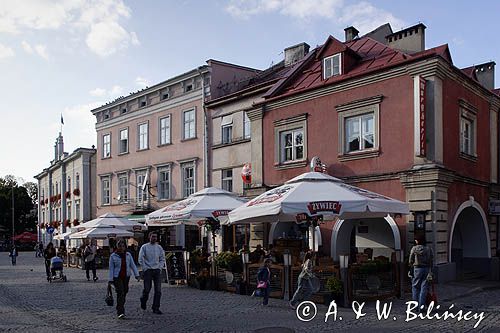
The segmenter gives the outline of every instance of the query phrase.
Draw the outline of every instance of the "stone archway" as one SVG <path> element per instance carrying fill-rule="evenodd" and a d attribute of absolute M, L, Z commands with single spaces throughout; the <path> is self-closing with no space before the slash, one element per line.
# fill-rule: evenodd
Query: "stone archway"
<path fill-rule="evenodd" d="M 458 279 L 474 278 L 484 276 L 488 274 L 490 269 L 491 251 L 489 233 L 486 216 L 481 206 L 472 199 L 460 205 L 455 215 L 452 224 L 450 233 L 449 250 L 449 261 L 455 263 L 457 275 Z"/>
<path fill-rule="evenodd" d="M 388 215 L 384 218 L 358 219 L 338 220 L 332 231 L 331 248 L 331 255 L 335 262 L 339 259 L 339 254 L 347 254 L 351 252 L 351 238 L 354 228 L 362 226 L 365 230 L 358 228 L 354 232 L 354 237 L 356 242 L 356 246 L 360 248 L 373 248 L 373 256 L 382 255 L 390 257 L 391 253 L 395 250 L 401 250 L 401 238 L 398 226 L 392 217 Z M 362 231 L 367 231 L 366 233 Z"/>

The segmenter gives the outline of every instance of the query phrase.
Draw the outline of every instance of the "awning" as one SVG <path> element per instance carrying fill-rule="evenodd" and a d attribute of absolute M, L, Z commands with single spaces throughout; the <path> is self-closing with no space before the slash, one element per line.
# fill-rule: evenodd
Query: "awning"
<path fill-rule="evenodd" d="M 232 124 L 233 120 L 233 118 L 232 114 L 230 115 L 224 116 L 222 117 L 221 126 L 223 126 L 227 125 Z"/>

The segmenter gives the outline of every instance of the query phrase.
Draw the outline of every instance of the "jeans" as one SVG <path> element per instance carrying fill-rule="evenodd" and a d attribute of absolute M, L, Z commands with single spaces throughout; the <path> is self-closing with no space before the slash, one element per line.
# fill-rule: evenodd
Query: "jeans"
<path fill-rule="evenodd" d="M 90 279 L 90 276 L 89 272 L 91 268 L 92 271 L 94 281 L 96 278 L 96 269 L 95 260 L 91 260 L 93 261 L 85 262 L 86 274 L 87 279 Z"/>
<path fill-rule="evenodd" d="M 267 305 L 269 300 L 270 290 L 270 283 L 268 283 L 266 288 L 262 289 L 263 295 L 263 305 Z"/>
<path fill-rule="evenodd" d="M 124 307 L 126 300 L 126 294 L 128 294 L 130 277 L 126 277 L 125 279 L 115 278 L 114 279 L 114 284 L 117 295 L 117 303 L 116 307 L 117 313 L 118 315 L 123 314 L 125 314 L 125 310 Z"/>
<path fill-rule="evenodd" d="M 161 269 L 147 269 L 143 274 L 144 283 L 144 287 L 143 292 L 141 299 L 141 303 L 145 304 L 147 302 L 152 285 L 154 282 L 154 295 L 152 309 L 155 310 L 159 310 L 160 306 L 161 290 Z"/>
<path fill-rule="evenodd" d="M 12 261 L 12 265 L 16 265 L 17 256 L 13 256 L 11 257 Z"/>
<path fill-rule="evenodd" d="M 299 277 L 298 282 L 298 287 L 291 301 L 289 302 L 294 306 L 302 301 L 311 297 L 312 293 L 312 287 L 310 279 Z"/>
<path fill-rule="evenodd" d="M 428 292 L 428 288 L 429 284 L 427 280 L 427 276 L 429 272 L 429 267 L 414 267 L 414 275 L 412 279 L 412 299 L 418 302 L 420 310 L 421 306 L 426 306 L 426 297 Z"/>
<path fill-rule="evenodd" d="M 47 260 L 46 258 L 45 263 L 46 273 L 47 277 L 50 277 L 51 272 L 50 271 L 50 259 Z"/>

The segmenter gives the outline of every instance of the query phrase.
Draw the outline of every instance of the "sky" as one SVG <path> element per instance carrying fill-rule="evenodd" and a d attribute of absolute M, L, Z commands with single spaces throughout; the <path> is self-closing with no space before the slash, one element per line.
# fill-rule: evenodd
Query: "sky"
<path fill-rule="evenodd" d="M 495 0 L 474 2 L 445 0 L 441 1 L 337 0 L 166 0 L 162 1 L 144 0 L 0 0 L 0 178 L 10 173 L 27 181 L 36 181 L 32 177 L 49 166 L 54 154 L 53 146 L 61 128 L 61 113 L 64 120 L 63 130 L 65 150 L 70 153 L 79 147 L 90 147 L 96 144 L 95 119 L 90 110 L 115 99 L 205 64 L 209 58 L 260 69 L 264 69 L 282 60 L 284 48 L 306 41 L 312 48 L 323 43 L 329 35 L 344 41 L 344 28 L 353 25 L 363 34 L 389 21 L 394 31 L 420 23 L 426 24 L 426 48 L 448 43 L 455 66 L 461 68 L 494 60 L 500 65 L 500 19 L 500 1 Z M 500 68 L 496 68 L 496 87 L 500 86 Z"/>

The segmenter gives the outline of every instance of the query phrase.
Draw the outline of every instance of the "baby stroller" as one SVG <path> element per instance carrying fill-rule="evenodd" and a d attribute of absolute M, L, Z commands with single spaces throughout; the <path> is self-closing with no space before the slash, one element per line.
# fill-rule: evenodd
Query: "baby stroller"
<path fill-rule="evenodd" d="M 63 259 L 60 257 L 56 256 L 51 259 L 50 269 L 51 273 L 49 278 L 47 279 L 50 283 L 53 281 L 57 280 L 66 282 L 68 280 L 67 279 L 63 271 Z"/>

